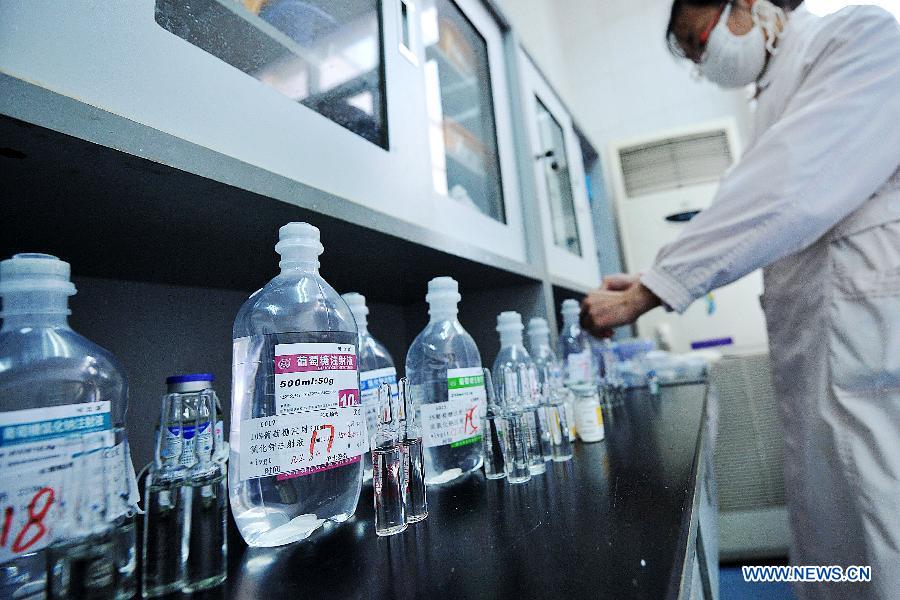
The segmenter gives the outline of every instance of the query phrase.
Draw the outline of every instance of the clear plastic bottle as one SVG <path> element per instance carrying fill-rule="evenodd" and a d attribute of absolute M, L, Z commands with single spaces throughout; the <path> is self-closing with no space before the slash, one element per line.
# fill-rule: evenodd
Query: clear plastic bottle
<path fill-rule="evenodd" d="M 319 527 L 340 523 L 354 515 L 362 483 L 362 455 L 366 450 L 364 417 L 360 406 L 356 325 L 348 305 L 319 274 L 318 256 L 323 252 L 318 229 L 306 223 L 291 223 L 282 227 L 276 250 L 281 256 L 281 273 L 249 298 L 235 318 L 229 473 L 229 497 L 235 521 L 243 538 L 251 546 L 279 546 L 309 537 Z"/>
<path fill-rule="evenodd" d="M 562 311 L 563 323 L 558 342 L 558 354 L 563 363 L 565 384 L 569 386 L 593 383 L 599 378 L 598 368 L 588 334 L 583 331 L 579 323 L 580 305 L 577 300 L 569 299 L 562 303 Z"/>
<path fill-rule="evenodd" d="M 33 497 L 27 490 L 38 491 L 58 485 L 53 467 L 71 460 L 54 448 L 60 437 L 101 432 L 106 444 L 117 451 L 105 453 L 121 457 L 113 431 L 124 426 L 127 407 L 127 382 L 122 367 L 111 354 L 72 330 L 68 323 L 68 297 L 77 293 L 70 279 L 70 265 L 47 254 L 19 254 L 0 263 L 0 295 L 3 299 L 2 324 L 0 331 L 0 427 L 7 428 L 3 436 L 16 432 L 19 459 L 0 448 L 0 496 L 22 499 L 0 507 L 1 511 L 12 508 L 10 528 L 14 535 L 27 523 L 27 511 Z M 15 572 L 14 582 L 4 586 L 12 595 L 44 587 L 46 560 L 43 549 L 52 539 L 45 533 L 16 553 L 9 545 L 0 549 L 0 563 L 5 573 Z M 53 438 L 21 432 L 9 427 L 28 423 L 52 425 L 53 421 L 73 424 Z M 116 461 L 119 467 L 110 469 L 106 476 L 114 478 L 107 489 L 133 486 L 132 506 L 137 500 L 133 469 L 123 470 L 126 461 Z M 48 533 L 52 529 L 52 511 L 45 514 Z M 109 520 L 117 520 L 123 515 L 107 513 Z M 125 511 L 125 505 L 118 502 L 118 510 Z M 27 453 L 29 460 L 20 460 Z"/>
<path fill-rule="evenodd" d="M 459 300 L 458 283 L 450 277 L 438 277 L 429 282 L 426 300 L 429 304 L 430 322 L 416 338 L 408 351 L 406 362 L 406 374 L 410 385 L 416 388 L 416 409 L 420 411 L 425 452 L 426 483 L 430 485 L 445 483 L 480 468 L 483 461 L 480 422 L 486 400 L 480 354 L 474 341 L 457 319 Z"/>
<path fill-rule="evenodd" d="M 346 293 L 341 296 L 347 303 L 355 319 L 359 336 L 358 346 L 361 401 L 366 418 L 367 437 L 371 437 L 375 431 L 378 412 L 377 391 L 384 382 L 395 388 L 397 383 L 397 377 L 394 360 L 385 347 L 369 333 L 367 325 L 368 310 L 365 297 L 358 293 Z M 371 455 L 367 452 L 364 456 L 364 481 L 372 479 L 372 468 Z"/>

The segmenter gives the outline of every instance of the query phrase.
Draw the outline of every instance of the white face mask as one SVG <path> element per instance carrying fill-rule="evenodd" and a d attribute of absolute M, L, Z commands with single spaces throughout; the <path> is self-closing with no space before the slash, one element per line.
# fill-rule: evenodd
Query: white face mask
<path fill-rule="evenodd" d="M 748 85 L 758 80 L 766 66 L 767 52 L 776 53 L 775 43 L 781 34 L 778 25 L 786 22 L 784 11 L 767 0 L 758 0 L 752 6 L 751 13 L 754 25 L 750 31 L 743 35 L 735 35 L 728 27 L 727 22 L 732 10 L 733 4 L 727 6 L 710 35 L 703 60 L 699 66 L 700 73 L 708 80 L 724 88 L 735 88 Z"/>

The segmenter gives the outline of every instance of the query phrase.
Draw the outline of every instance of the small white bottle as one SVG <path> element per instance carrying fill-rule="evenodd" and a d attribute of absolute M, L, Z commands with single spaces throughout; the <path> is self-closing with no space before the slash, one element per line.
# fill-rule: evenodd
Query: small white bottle
<path fill-rule="evenodd" d="M 562 310 L 563 323 L 560 333 L 558 344 L 558 354 L 563 362 L 565 384 L 570 387 L 575 385 L 593 383 L 599 378 L 598 366 L 595 360 L 589 336 L 582 329 L 579 323 L 580 305 L 577 300 L 569 299 L 562 302 Z"/>
<path fill-rule="evenodd" d="M 357 327 L 348 305 L 319 274 L 319 256 L 323 251 L 318 229 L 306 223 L 291 223 L 281 227 L 276 251 L 281 255 L 280 274 L 249 298 L 234 320 L 232 409 L 228 484 L 232 512 L 241 535 L 250 546 L 277 546 L 308 538 L 316 529 L 344 522 L 354 514 L 362 484 L 362 455 L 367 449 L 364 420 L 359 394 Z"/>
<path fill-rule="evenodd" d="M 598 389 L 592 385 L 577 385 L 572 388 L 575 398 L 575 405 L 574 409 L 576 421 L 577 436 L 584 442 L 589 443 L 603 441 L 605 434 L 602 411 Z"/>
<path fill-rule="evenodd" d="M 406 362 L 406 375 L 414 392 L 414 408 L 420 412 L 425 460 L 426 485 L 446 483 L 480 468 L 483 460 L 481 420 L 486 402 L 486 398 L 480 353 L 474 341 L 458 321 L 458 304 L 461 299 L 456 281 L 449 277 L 437 277 L 429 282 L 426 300 L 429 305 L 430 322 L 409 347 Z"/>
<path fill-rule="evenodd" d="M 361 400 L 366 419 L 367 438 L 375 434 L 378 415 L 378 404 L 377 395 L 380 386 L 385 383 L 396 389 L 397 380 L 394 360 L 386 348 L 368 332 L 368 316 L 369 312 L 364 295 L 352 292 L 342 294 L 342 298 L 346 301 L 355 319 L 358 331 L 359 364 Z M 372 477 L 371 454 L 367 452 L 364 456 L 364 480 L 369 481 Z"/>

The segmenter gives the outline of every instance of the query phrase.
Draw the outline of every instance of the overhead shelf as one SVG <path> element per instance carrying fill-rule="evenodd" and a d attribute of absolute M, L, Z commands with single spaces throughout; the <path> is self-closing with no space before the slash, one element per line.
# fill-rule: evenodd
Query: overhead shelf
<path fill-rule="evenodd" d="M 507 259 L 412 223 L 405 222 L 146 126 L 7 76 L 0 75 L 0 140 L 11 150 L 2 156 L 5 187 L 10 199 L 0 209 L 6 227 L 20 234 L 5 237 L 0 248 L 5 253 L 22 250 L 21 242 L 89 260 L 86 275 L 251 290 L 265 282 L 273 269 L 273 247 L 278 226 L 290 220 L 306 220 L 320 225 L 326 250 L 322 268 L 336 267 L 352 281 L 370 277 L 382 300 L 401 302 L 421 297 L 426 281 L 436 273 L 456 276 L 474 290 L 542 280 L 539 268 Z"/>

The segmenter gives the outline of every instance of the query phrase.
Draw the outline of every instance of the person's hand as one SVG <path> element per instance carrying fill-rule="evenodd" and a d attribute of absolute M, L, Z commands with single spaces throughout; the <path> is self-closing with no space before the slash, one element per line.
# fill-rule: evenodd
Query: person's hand
<path fill-rule="evenodd" d="M 615 275 L 604 278 L 600 288 L 589 293 L 581 303 L 581 324 L 583 328 L 598 337 L 611 337 L 613 328 L 633 322 L 644 313 L 661 304 L 660 299 L 641 283 L 639 275 Z"/>

